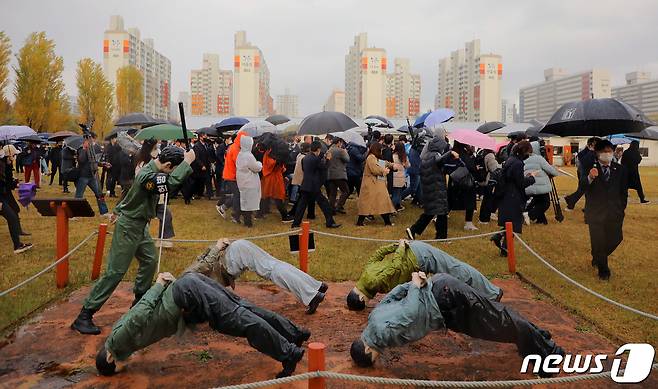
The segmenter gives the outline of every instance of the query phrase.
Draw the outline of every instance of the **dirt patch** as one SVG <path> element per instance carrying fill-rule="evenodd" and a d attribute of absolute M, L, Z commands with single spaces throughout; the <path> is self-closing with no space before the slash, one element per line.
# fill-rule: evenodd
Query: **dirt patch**
<path fill-rule="evenodd" d="M 101 336 L 84 336 L 72 331 L 69 327 L 89 289 L 85 287 L 73 293 L 69 299 L 49 308 L 29 323 L 20 328 L 12 342 L 0 350 L 0 387 L 14 388 L 19 387 L 56 388 L 73 386 L 83 388 L 174 387 L 210 387 L 272 379 L 280 369 L 280 364 L 251 348 L 244 339 L 228 337 L 214 332 L 204 325 L 180 338 L 171 337 L 133 355 L 122 374 L 110 378 L 97 376 L 94 364 L 95 353 L 114 323 L 128 308 L 132 300 L 131 283 L 122 283 L 115 294 L 95 317 L 96 323 L 104 328 Z M 312 331 L 312 341 L 326 343 L 326 369 L 338 372 L 389 377 L 443 380 L 481 380 L 530 379 L 532 375 L 519 373 L 522 360 L 518 355 L 514 345 L 479 340 L 452 332 L 445 335 L 435 333 L 414 344 L 386 352 L 373 369 L 355 368 L 349 356 L 349 345 L 360 333 L 366 323 L 369 310 L 358 313 L 347 311 L 344 300 L 353 283 L 332 283 L 325 301 L 314 316 L 305 315 L 303 306 L 290 295 L 269 284 L 259 283 L 238 283 L 236 292 L 259 305 L 280 313 Z M 504 302 L 553 334 L 554 339 L 570 353 L 614 353 L 618 346 L 598 335 L 583 329 L 574 318 L 564 311 L 538 299 L 516 279 L 493 281 L 505 290 Z M 327 386 L 331 388 L 353 387 L 358 388 L 377 387 L 329 380 Z M 596 387 L 614 386 L 610 379 L 595 382 Z M 305 358 L 297 368 L 298 373 L 307 371 L 307 362 Z M 306 388 L 306 382 L 285 386 L 289 388 Z M 655 385 L 657 380 L 651 376 L 644 384 Z M 582 387 L 593 384 L 584 383 L 570 387 Z"/>

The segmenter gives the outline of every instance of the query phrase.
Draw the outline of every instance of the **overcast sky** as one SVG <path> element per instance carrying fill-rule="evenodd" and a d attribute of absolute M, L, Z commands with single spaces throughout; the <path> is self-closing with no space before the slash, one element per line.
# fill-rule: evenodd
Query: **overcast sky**
<path fill-rule="evenodd" d="M 172 65 L 172 97 L 176 100 L 179 91 L 189 91 L 189 70 L 200 68 L 204 51 L 220 54 L 221 68 L 232 69 L 233 37 L 236 30 L 246 30 L 248 40 L 261 48 L 271 71 L 271 93 L 273 97 L 287 89 L 299 96 L 301 115 L 319 111 L 333 88 L 344 89 L 344 57 L 358 32 L 368 32 L 368 45 L 385 48 L 391 65 L 394 57 L 409 57 L 413 73 L 420 73 L 422 82 L 421 111 L 432 107 L 436 92 L 438 61 L 474 38 L 481 39 L 481 51 L 499 54 L 503 57 L 503 98 L 517 100 L 519 87 L 542 81 L 544 68 L 560 67 L 572 73 L 600 66 L 611 71 L 614 86 L 623 84 L 625 72 L 637 70 L 653 71 L 653 78 L 658 77 L 658 0 L 606 0 L 497 1 L 375 0 L 287 0 L 279 1 L 231 0 L 142 1 L 138 0 L 102 1 L 76 0 L 1 0 L 0 29 L 7 32 L 16 53 L 30 32 L 43 31 L 56 42 L 56 53 L 64 57 L 65 67 L 64 79 L 70 94 L 76 95 L 75 66 L 79 58 L 88 57 L 102 63 L 102 39 L 111 15 L 122 14 L 126 28 L 138 27 L 143 38 L 154 37 L 156 49 L 169 58 Z M 12 94 L 13 84 L 5 93 Z"/>

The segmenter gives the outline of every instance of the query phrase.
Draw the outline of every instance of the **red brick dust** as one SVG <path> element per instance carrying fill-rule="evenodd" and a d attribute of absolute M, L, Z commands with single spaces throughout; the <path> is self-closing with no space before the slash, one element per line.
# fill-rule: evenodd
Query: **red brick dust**
<path fill-rule="evenodd" d="M 11 342 L 0 350 L 0 387 L 12 388 L 21 387 L 49 388 L 72 387 L 88 388 L 187 387 L 212 387 L 272 379 L 281 368 L 279 363 L 251 348 L 245 339 L 220 335 L 204 325 L 181 336 L 165 339 L 133 355 L 120 373 L 112 377 L 98 376 L 94 364 L 95 354 L 116 320 L 128 309 L 133 298 L 131 284 L 123 282 L 107 303 L 95 316 L 95 322 L 104 330 L 100 336 L 84 336 L 68 328 L 79 311 L 82 300 L 89 291 L 88 286 L 76 291 L 66 300 L 49 308 L 17 330 Z M 358 368 L 352 363 L 349 353 L 350 343 L 360 335 L 374 301 L 364 312 L 352 312 L 346 309 L 345 297 L 354 284 L 349 282 L 331 284 L 325 300 L 314 315 L 306 315 L 302 304 L 296 301 L 292 295 L 270 284 L 243 282 L 236 285 L 237 293 L 260 306 L 284 315 L 312 332 L 311 341 L 326 343 L 326 369 L 337 372 L 386 377 L 440 380 L 496 380 L 537 378 L 531 374 L 519 374 L 522 359 L 517 353 L 515 345 L 481 340 L 451 332 L 436 332 L 413 344 L 389 350 L 381 356 L 373 368 Z M 539 326 L 550 331 L 557 343 L 570 353 L 614 353 L 619 346 L 594 333 L 577 331 L 578 322 L 565 311 L 546 302 L 534 299 L 532 293 L 517 279 L 493 281 L 505 290 L 503 301 Z M 333 380 L 327 380 L 327 388 L 373 388 L 381 386 Z M 595 381 L 554 387 L 614 386 L 610 378 Z M 307 381 L 281 386 L 288 388 L 307 388 Z M 295 373 L 307 372 L 306 355 Z"/>

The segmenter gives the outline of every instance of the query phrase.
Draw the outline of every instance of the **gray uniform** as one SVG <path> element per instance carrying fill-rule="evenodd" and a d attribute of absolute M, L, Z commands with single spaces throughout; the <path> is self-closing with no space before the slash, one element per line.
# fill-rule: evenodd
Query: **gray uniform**
<path fill-rule="evenodd" d="M 291 265 L 275 258 L 252 242 L 245 240 L 237 240 L 229 245 L 224 256 L 224 266 L 229 274 L 236 279 L 245 271 L 253 271 L 261 277 L 271 281 L 278 286 L 289 291 L 295 295 L 304 305 L 308 305 L 318 292 L 321 283 L 306 273 Z"/>

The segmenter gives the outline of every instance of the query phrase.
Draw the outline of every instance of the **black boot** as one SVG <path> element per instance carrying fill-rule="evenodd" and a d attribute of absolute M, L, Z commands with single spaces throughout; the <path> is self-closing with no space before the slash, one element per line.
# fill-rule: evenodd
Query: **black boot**
<path fill-rule="evenodd" d="M 311 332 L 306 329 L 301 328 L 303 329 L 300 330 L 300 334 L 298 337 L 294 342 L 297 347 L 301 347 L 303 343 L 310 339 L 311 333 Z"/>
<path fill-rule="evenodd" d="M 325 294 L 329 287 L 326 283 L 322 282 L 320 287 L 319 287 L 318 291 Z"/>
<path fill-rule="evenodd" d="M 93 335 L 97 335 L 101 333 L 100 328 L 96 326 L 93 322 L 93 315 L 95 311 L 90 309 L 82 308 L 78 316 L 72 324 L 71 327 L 72 329 L 76 330 L 82 334 Z"/>
<path fill-rule="evenodd" d="M 288 359 L 282 362 L 283 370 L 276 375 L 276 378 L 281 378 L 289 376 L 295 371 L 297 363 L 302 359 L 305 352 L 304 348 L 295 347 L 295 348 Z"/>
<path fill-rule="evenodd" d="M 320 303 L 324 300 L 325 296 L 325 294 L 321 292 L 318 292 L 315 296 L 310 302 L 306 310 L 306 314 L 311 314 L 315 313 Z"/>

